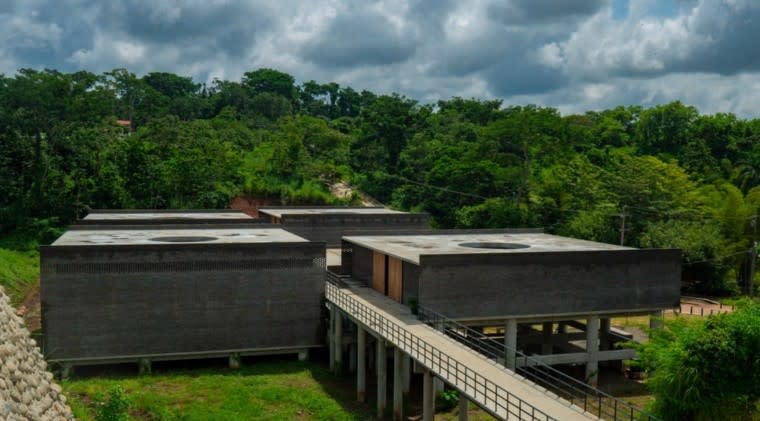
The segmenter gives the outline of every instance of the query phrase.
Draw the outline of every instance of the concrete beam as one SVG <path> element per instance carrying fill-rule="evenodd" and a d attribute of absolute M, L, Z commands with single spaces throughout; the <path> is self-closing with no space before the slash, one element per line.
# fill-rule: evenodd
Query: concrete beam
<path fill-rule="evenodd" d="M 585 363 L 589 355 L 585 352 L 544 355 L 534 355 L 530 356 L 530 362 L 523 358 L 517 358 L 517 367 L 522 367 L 528 365 L 535 365 L 535 361 L 548 365 L 571 364 Z M 627 360 L 635 358 L 637 354 L 635 350 L 631 349 L 618 349 L 620 350 L 600 351 L 598 354 L 598 361 L 604 361 Z"/>
<path fill-rule="evenodd" d="M 393 398 L 393 418 L 395 421 L 399 421 L 403 420 L 403 352 L 398 348 L 394 348 L 394 359 Z"/>
<path fill-rule="evenodd" d="M 384 340 L 378 340 L 376 343 L 376 361 L 377 367 L 376 371 L 377 375 L 377 414 L 378 418 L 382 419 L 385 413 L 387 402 L 387 365 L 386 346 Z"/>
<path fill-rule="evenodd" d="M 573 332 L 571 333 L 556 333 L 547 339 L 543 334 L 535 335 L 527 335 L 519 337 L 521 344 L 527 345 L 542 344 L 547 343 L 556 346 L 568 343 L 574 341 L 585 340 L 586 336 L 585 332 Z"/>
<path fill-rule="evenodd" d="M 586 341 L 587 360 L 586 365 L 586 371 L 585 375 L 588 382 L 591 386 L 596 386 L 598 381 L 599 343 L 599 316 L 595 315 L 591 315 L 588 319 L 586 332 L 587 336 Z"/>
<path fill-rule="evenodd" d="M 357 402 L 364 402 L 366 395 L 366 334 L 364 328 L 358 325 L 357 326 Z"/>

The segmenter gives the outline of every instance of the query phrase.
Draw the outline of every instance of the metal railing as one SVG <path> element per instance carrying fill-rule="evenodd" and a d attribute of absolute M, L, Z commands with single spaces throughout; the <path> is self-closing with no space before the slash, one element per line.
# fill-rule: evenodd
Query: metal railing
<path fill-rule="evenodd" d="M 630 421 L 634 420 L 661 421 L 659 418 L 637 407 L 610 395 L 560 371 L 535 358 L 515 349 L 508 349 L 516 353 L 515 359 L 517 368 L 515 372 L 537 384 L 555 393 L 588 412 L 604 420 L 617 421 Z M 504 343 L 455 321 L 438 312 L 419 306 L 418 311 L 418 318 L 428 325 L 489 358 L 506 365 L 507 348 Z M 622 339 L 627 340 L 624 336 L 615 335 Z"/>
<path fill-rule="evenodd" d="M 372 331 L 391 343 L 466 395 L 485 410 L 501 419 L 510 419 L 514 417 L 521 420 L 554 421 L 555 419 L 472 369 L 441 351 L 423 339 L 405 329 L 399 324 L 383 316 L 341 289 L 342 282 L 334 274 L 328 274 L 325 288 L 326 300 L 338 307 Z"/>

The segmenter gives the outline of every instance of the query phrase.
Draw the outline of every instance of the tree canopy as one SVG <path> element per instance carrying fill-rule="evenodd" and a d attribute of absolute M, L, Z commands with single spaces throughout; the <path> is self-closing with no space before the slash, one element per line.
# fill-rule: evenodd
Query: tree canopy
<path fill-rule="evenodd" d="M 292 75 L 270 68 L 247 71 L 240 80 L 215 80 L 207 86 L 184 76 L 159 71 L 139 76 L 123 68 L 101 73 L 22 69 L 13 76 L 0 76 L 0 234 L 67 225 L 91 208 L 225 207 L 238 194 L 291 204 L 341 203 L 329 191 L 329 183 L 347 181 L 386 204 L 402 209 L 428 212 L 435 227 L 544 227 L 548 232 L 636 247 L 677 247 L 684 250 L 684 284 L 687 289 L 713 294 L 730 293 L 750 283 L 748 267 L 753 219 L 760 206 L 760 119 L 742 119 L 730 114 L 705 115 L 680 101 L 651 107 L 630 106 L 563 116 L 556 109 L 532 105 L 504 107 L 500 100 L 453 98 L 426 105 L 399 94 L 378 94 L 328 82 L 307 81 L 299 84 Z"/>

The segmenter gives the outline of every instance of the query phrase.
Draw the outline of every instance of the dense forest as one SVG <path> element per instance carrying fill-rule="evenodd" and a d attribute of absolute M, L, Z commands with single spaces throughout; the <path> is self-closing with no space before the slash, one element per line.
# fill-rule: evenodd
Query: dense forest
<path fill-rule="evenodd" d="M 401 95 L 383 95 L 330 83 L 306 82 L 298 85 L 292 76 L 269 68 L 246 72 L 240 81 L 216 80 L 209 86 L 172 73 L 151 73 L 139 77 L 122 68 L 101 74 L 23 69 L 13 76 L 0 76 L 0 235 L 9 238 L 32 238 L 48 242 L 66 225 L 93 208 L 224 208 L 238 195 L 276 200 L 284 204 L 348 203 L 329 194 L 329 184 L 344 180 L 393 208 L 429 212 L 436 227 L 544 227 L 548 232 L 635 247 L 678 247 L 684 251 L 684 286 L 691 291 L 719 295 L 739 292 L 748 283 L 753 231 L 760 202 L 760 119 L 746 120 L 730 114 L 701 115 L 694 107 L 675 102 L 650 108 L 631 106 L 564 116 L 554 109 L 536 106 L 504 106 L 501 101 L 453 98 L 426 105 Z"/>

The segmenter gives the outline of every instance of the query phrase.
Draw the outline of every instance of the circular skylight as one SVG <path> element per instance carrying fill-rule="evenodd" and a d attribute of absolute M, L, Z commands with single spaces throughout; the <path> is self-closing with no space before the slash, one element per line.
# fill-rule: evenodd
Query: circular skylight
<path fill-rule="evenodd" d="M 205 236 L 163 236 L 161 237 L 155 237 L 148 240 L 158 242 L 181 243 L 205 242 L 217 240 L 217 237 Z"/>
<path fill-rule="evenodd" d="M 516 243 L 490 242 L 466 242 L 464 243 L 460 243 L 459 246 L 464 247 L 470 248 L 487 249 L 523 249 L 531 247 L 528 245 Z"/>

